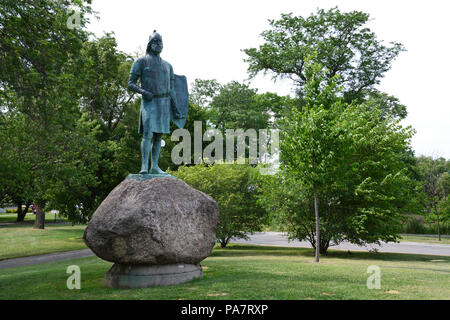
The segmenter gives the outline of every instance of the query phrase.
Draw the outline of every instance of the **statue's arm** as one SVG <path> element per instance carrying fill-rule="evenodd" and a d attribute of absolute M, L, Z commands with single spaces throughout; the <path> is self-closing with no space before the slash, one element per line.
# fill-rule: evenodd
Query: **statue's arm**
<path fill-rule="evenodd" d="M 129 90 L 142 95 L 142 96 L 148 100 L 152 100 L 153 99 L 153 95 L 151 92 L 147 91 L 137 84 L 137 82 L 140 77 L 140 72 L 138 62 L 135 62 L 132 67 L 130 73 L 129 81 L 128 82 L 128 88 Z"/>

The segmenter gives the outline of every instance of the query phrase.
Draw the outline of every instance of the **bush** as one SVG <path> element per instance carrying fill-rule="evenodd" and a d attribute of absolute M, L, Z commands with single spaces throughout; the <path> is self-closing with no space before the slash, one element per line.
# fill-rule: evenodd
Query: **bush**
<path fill-rule="evenodd" d="M 414 219 L 409 219 L 406 224 L 405 226 L 404 233 L 409 234 L 426 234 L 426 230 L 425 225 L 419 222 L 418 220 Z"/>
<path fill-rule="evenodd" d="M 221 245 L 221 247 L 225 247 L 231 239 L 248 239 L 246 234 L 261 231 L 263 226 L 267 221 L 266 211 L 257 202 L 257 195 L 260 189 L 260 174 L 258 170 L 247 164 L 215 164 L 210 166 L 206 165 L 184 166 L 180 167 L 177 171 L 169 171 L 171 174 L 184 181 L 192 187 L 201 191 L 212 197 L 217 201 L 220 212 L 219 223 L 216 235 L 218 241 Z"/>
<path fill-rule="evenodd" d="M 415 218 L 410 218 L 407 222 L 404 227 L 404 233 L 409 234 L 432 234 L 437 235 L 438 231 L 437 230 L 437 223 L 429 223 L 431 224 L 424 223 Z M 448 223 L 441 223 L 440 226 L 440 231 L 441 235 L 450 235 L 450 224 Z"/>

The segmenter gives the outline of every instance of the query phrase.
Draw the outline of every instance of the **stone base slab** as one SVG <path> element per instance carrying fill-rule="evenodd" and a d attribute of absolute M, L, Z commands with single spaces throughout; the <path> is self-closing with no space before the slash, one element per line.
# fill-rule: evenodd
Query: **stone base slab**
<path fill-rule="evenodd" d="M 106 273 L 104 282 L 107 287 L 112 288 L 142 288 L 158 286 L 166 286 L 179 284 L 190 281 L 197 278 L 202 278 L 203 275 L 201 265 L 185 264 L 157 265 L 124 265 L 115 263 Z"/>

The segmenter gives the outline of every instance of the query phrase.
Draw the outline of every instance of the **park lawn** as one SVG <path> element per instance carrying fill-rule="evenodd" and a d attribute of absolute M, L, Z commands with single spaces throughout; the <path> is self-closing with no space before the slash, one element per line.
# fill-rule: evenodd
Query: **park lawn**
<path fill-rule="evenodd" d="M 138 289 L 108 289 L 103 284 L 104 273 L 113 265 L 96 257 L 92 257 L 17 268 L 0 270 L 0 299 L 175 299 L 357 299 L 450 299 L 450 257 L 399 254 L 355 252 L 351 253 L 332 251 L 326 256 L 322 257 L 319 264 L 315 264 L 312 249 L 240 245 L 234 244 L 224 249 L 216 247 L 212 255 L 203 261 L 204 278 L 175 286 Z M 66 271 L 69 265 L 79 265 L 81 272 L 81 290 L 69 290 L 66 286 L 68 275 Z M 366 285 L 368 276 L 367 267 L 375 264 L 381 268 L 381 289 L 369 290 Z"/>
<path fill-rule="evenodd" d="M 423 235 L 402 235 L 400 241 L 403 242 L 418 242 L 423 243 L 444 244 L 450 244 L 450 237 L 441 237 L 441 241 L 439 241 L 437 235 L 432 237 Z"/>
<path fill-rule="evenodd" d="M 19 225 L 0 226 L 0 260 L 50 253 L 74 250 L 87 248 L 82 239 L 85 225 L 47 225 L 44 230 L 38 229 L 33 229 L 33 224 L 17 224 Z"/>
<path fill-rule="evenodd" d="M 1 214 L 0 215 L 0 223 L 12 223 L 16 222 L 17 217 L 17 213 L 3 213 Z M 48 222 L 54 222 L 55 218 L 55 214 L 53 213 L 47 212 L 45 217 L 45 221 Z M 27 213 L 25 217 L 24 222 L 34 222 L 35 220 L 35 215 L 32 213 Z M 67 219 L 61 215 L 57 214 L 56 213 L 56 217 L 57 221 L 63 221 L 61 220 L 67 221 Z"/>

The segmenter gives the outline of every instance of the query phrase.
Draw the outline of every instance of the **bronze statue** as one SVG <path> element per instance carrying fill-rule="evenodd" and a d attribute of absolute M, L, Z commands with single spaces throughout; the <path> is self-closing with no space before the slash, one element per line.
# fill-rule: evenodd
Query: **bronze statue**
<path fill-rule="evenodd" d="M 161 35 L 155 31 L 149 38 L 146 55 L 136 60 L 131 68 L 128 89 L 142 95 L 142 99 L 139 122 L 139 133 L 143 132 L 143 138 L 141 144 L 142 161 L 140 174 L 145 174 L 168 175 L 158 167 L 158 163 L 161 147 L 162 134 L 170 134 L 170 119 L 180 128 L 183 128 L 186 121 L 188 109 L 188 94 L 186 77 L 175 75 L 171 65 L 160 57 L 163 47 L 163 43 Z M 149 172 L 148 166 L 150 150 L 151 152 L 151 167 Z M 140 86 L 136 83 L 140 80 Z"/>

